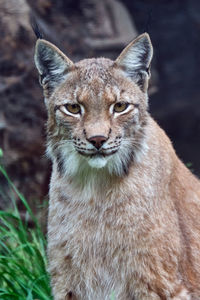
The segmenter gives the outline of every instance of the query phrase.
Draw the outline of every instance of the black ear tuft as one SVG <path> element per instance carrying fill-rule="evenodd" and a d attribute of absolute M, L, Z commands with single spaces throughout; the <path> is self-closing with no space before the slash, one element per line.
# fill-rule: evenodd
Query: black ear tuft
<path fill-rule="evenodd" d="M 38 39 L 42 39 L 44 38 L 40 28 L 34 16 L 32 15 L 31 14 L 30 19 L 31 26 L 37 38 Z"/>

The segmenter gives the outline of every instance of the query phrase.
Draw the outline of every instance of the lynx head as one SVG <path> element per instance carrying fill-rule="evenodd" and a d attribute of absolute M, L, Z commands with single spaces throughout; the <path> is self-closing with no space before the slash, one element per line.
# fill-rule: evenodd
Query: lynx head
<path fill-rule="evenodd" d="M 47 151 L 52 159 L 57 164 L 60 171 L 70 176 L 74 176 L 81 171 L 103 169 L 111 174 L 122 176 L 128 172 L 130 165 L 140 159 L 145 149 L 145 128 L 148 117 L 147 109 L 148 105 L 147 91 L 150 74 L 149 69 L 152 56 L 152 48 L 149 36 L 145 32 L 127 46 L 115 61 L 103 58 L 87 59 L 74 63 L 52 44 L 45 40 L 39 38 L 36 45 L 35 61 L 40 77 L 40 82 L 44 90 L 45 101 L 48 112 L 48 147 Z"/>

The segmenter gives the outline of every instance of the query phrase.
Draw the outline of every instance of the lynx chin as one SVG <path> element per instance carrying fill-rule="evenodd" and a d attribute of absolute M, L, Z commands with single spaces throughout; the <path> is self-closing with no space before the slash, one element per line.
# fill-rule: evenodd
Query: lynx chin
<path fill-rule="evenodd" d="M 50 197 L 48 223 L 48 255 L 52 289 L 55 300 L 110 300 L 113 293 L 116 300 L 200 300 L 200 182 L 183 164 L 176 155 L 169 139 L 149 114 L 147 89 L 150 75 L 150 65 L 153 53 L 151 42 L 148 33 L 143 33 L 126 47 L 115 61 L 104 58 L 85 59 L 74 63 L 54 45 L 43 39 L 38 39 L 36 45 L 35 62 L 44 92 L 45 102 L 48 113 L 47 132 L 47 153 L 53 165 L 50 187 Z"/>

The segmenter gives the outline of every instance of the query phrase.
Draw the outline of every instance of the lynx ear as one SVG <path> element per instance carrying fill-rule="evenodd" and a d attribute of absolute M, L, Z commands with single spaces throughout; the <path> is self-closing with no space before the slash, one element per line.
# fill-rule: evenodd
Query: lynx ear
<path fill-rule="evenodd" d="M 73 62 L 69 59 L 54 45 L 47 41 L 42 39 L 38 39 L 36 44 L 35 53 L 34 60 L 35 58 L 35 64 L 38 70 L 40 78 L 40 82 L 44 89 L 47 98 L 49 97 L 53 91 L 55 87 L 59 85 L 66 77 L 67 73 L 73 68 Z"/>
<path fill-rule="evenodd" d="M 151 61 L 153 54 L 153 50 L 150 38 L 148 34 L 144 33 L 131 42 L 122 52 L 115 62 L 120 68 L 124 70 L 127 76 L 129 77 L 140 86 L 143 91 L 146 91 L 148 86 L 148 80 L 150 77 L 150 73 L 149 69 Z"/>

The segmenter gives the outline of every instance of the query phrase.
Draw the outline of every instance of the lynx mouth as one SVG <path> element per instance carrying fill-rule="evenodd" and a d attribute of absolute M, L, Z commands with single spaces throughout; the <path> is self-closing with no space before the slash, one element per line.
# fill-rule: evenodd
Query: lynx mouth
<path fill-rule="evenodd" d="M 78 153 L 84 156 L 91 158 L 95 158 L 95 157 L 99 158 L 106 157 L 110 156 L 117 152 L 117 150 L 112 150 L 111 152 L 107 153 L 101 151 L 97 151 L 93 153 L 87 153 L 83 151 L 77 150 Z"/>
<path fill-rule="evenodd" d="M 84 152 L 79 150 L 78 153 L 84 157 L 85 157 L 86 160 L 89 166 L 94 169 L 101 169 L 105 167 L 112 156 L 113 154 L 117 152 L 117 150 L 113 150 L 111 151 L 112 152 L 106 153 L 102 151 L 98 151 L 91 153 Z"/>

